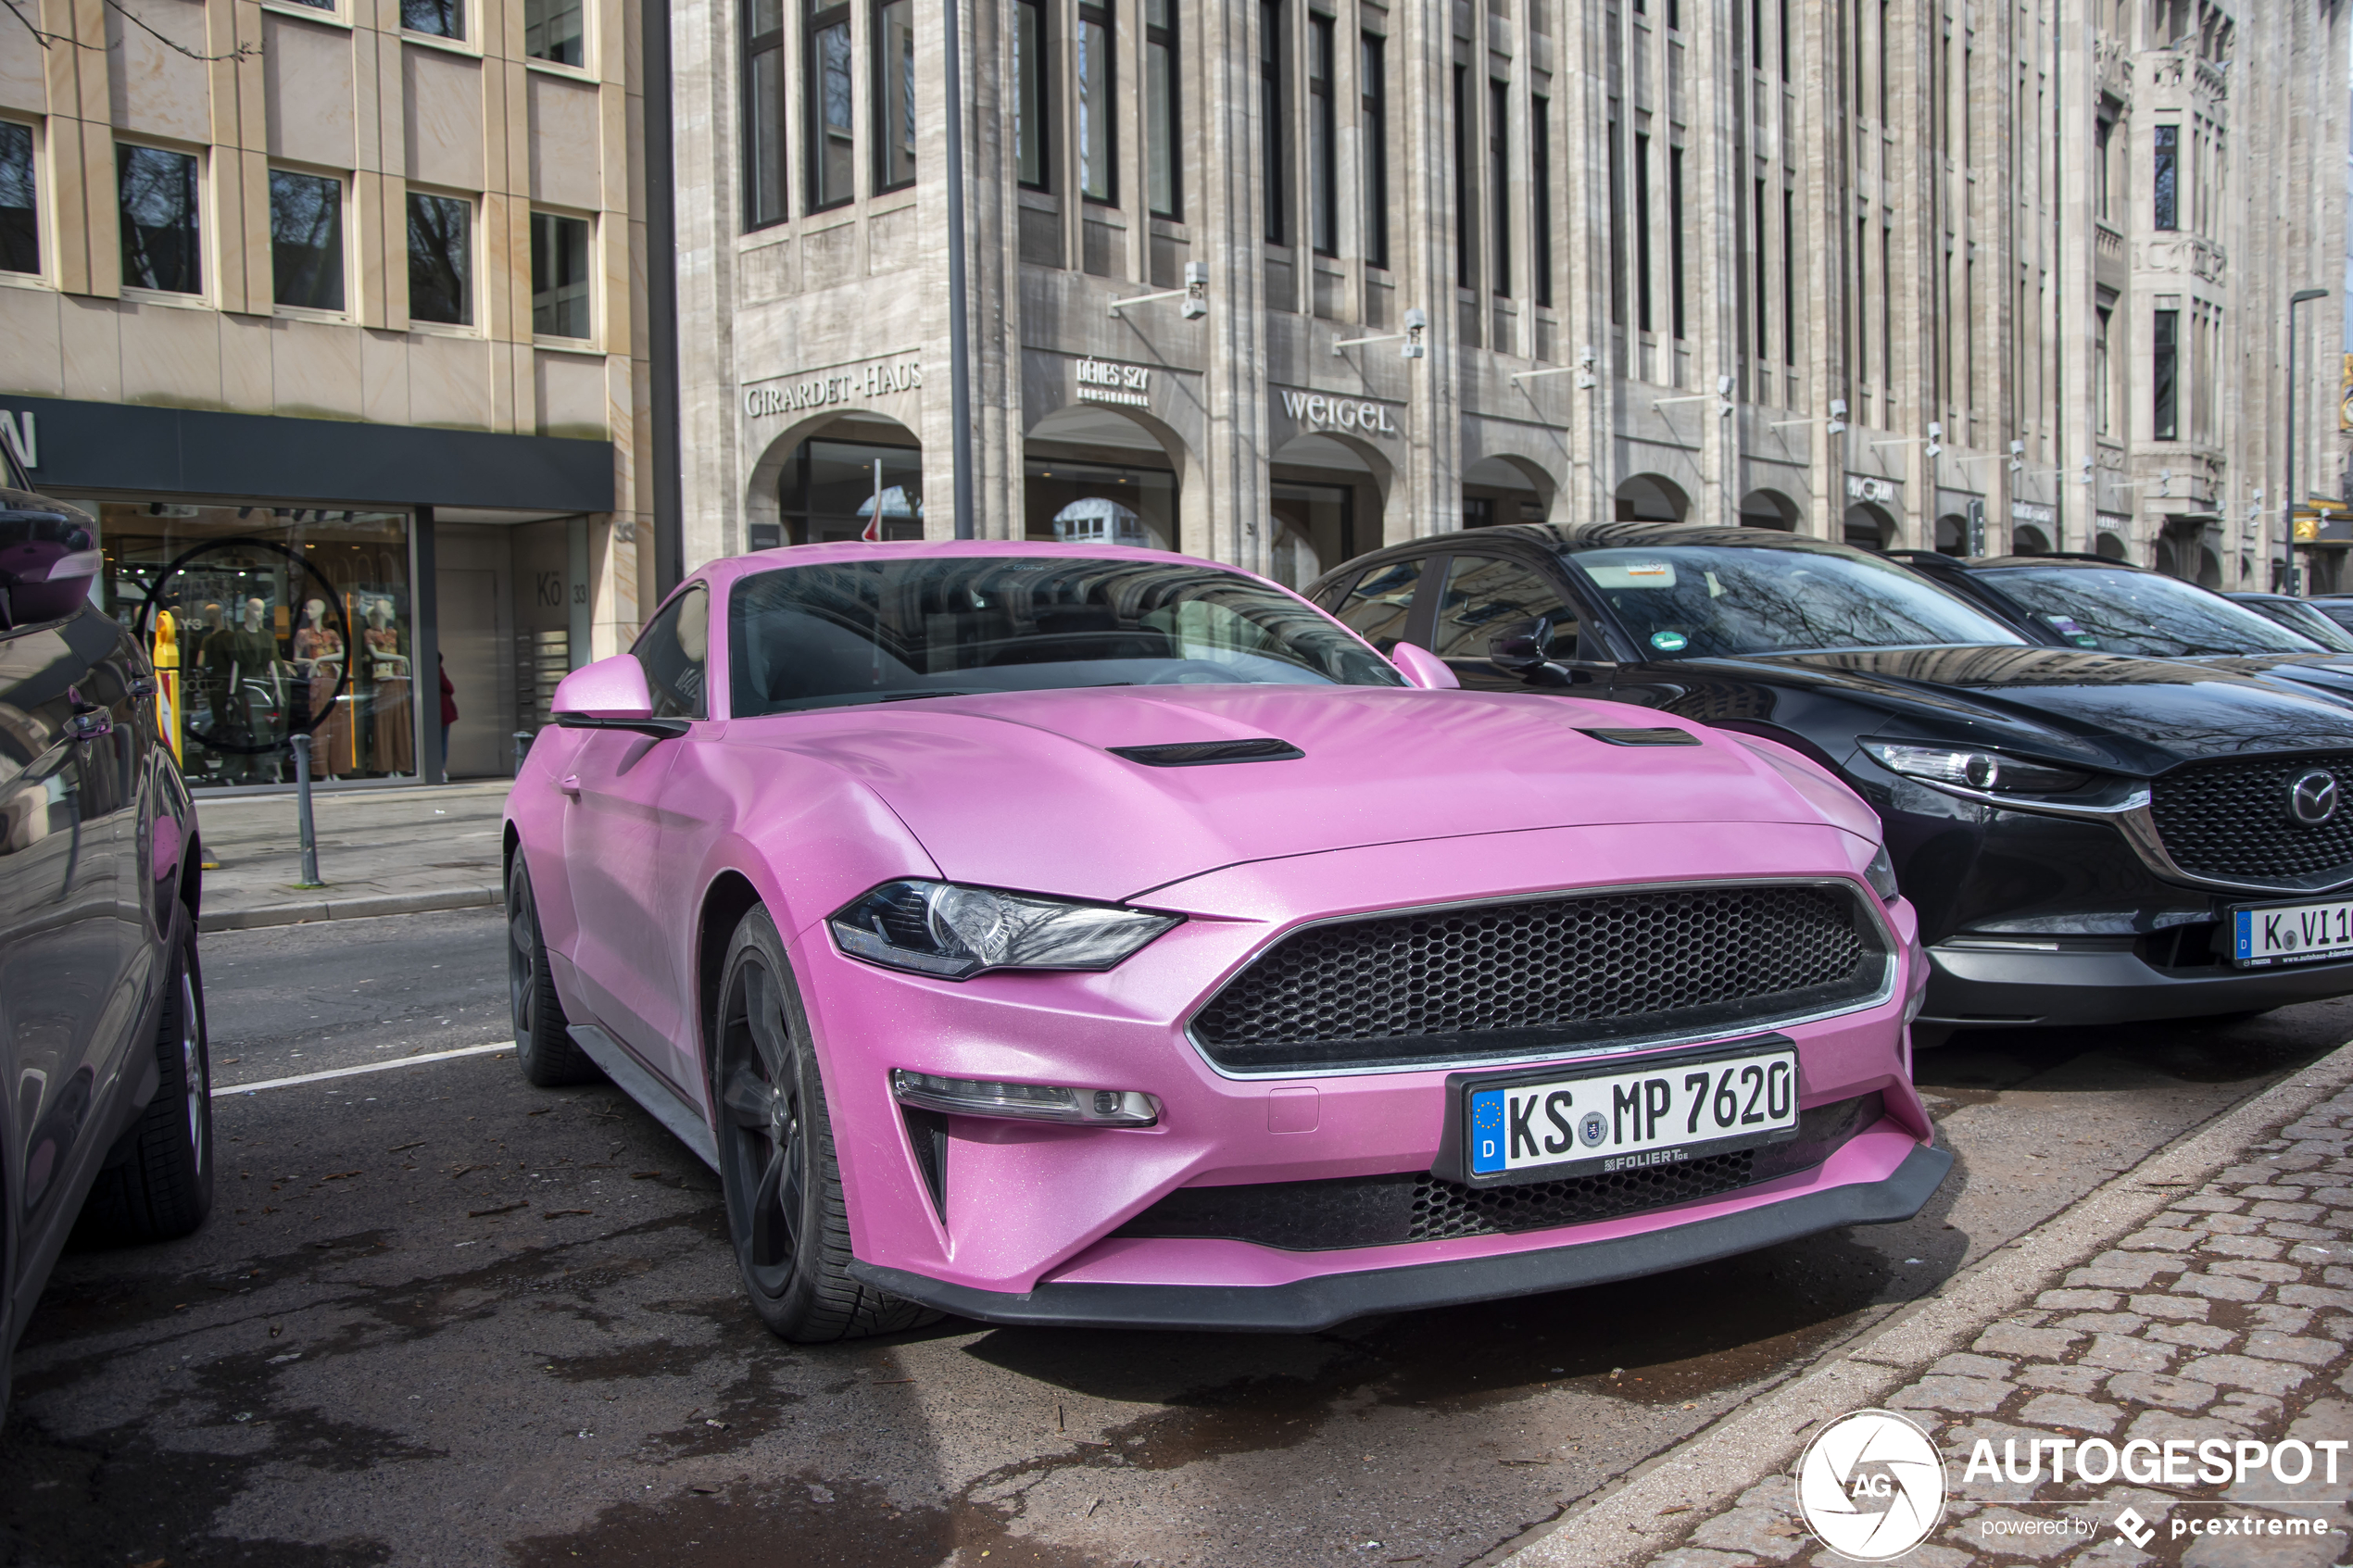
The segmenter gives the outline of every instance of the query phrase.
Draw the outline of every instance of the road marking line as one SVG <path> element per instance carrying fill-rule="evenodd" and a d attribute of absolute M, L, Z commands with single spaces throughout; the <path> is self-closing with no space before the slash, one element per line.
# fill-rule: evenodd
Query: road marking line
<path fill-rule="evenodd" d="M 385 1071 L 418 1064 L 512 1050 L 515 1043 L 510 1040 L 434 1053 L 428 1053 L 294 1076 L 231 1085 L 215 1086 L 210 1092 L 212 1098 Z"/>

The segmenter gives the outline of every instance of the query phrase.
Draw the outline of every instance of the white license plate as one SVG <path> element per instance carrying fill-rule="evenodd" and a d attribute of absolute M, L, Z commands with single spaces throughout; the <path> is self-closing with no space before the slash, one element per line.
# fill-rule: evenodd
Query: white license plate
<path fill-rule="evenodd" d="M 1798 1116 L 1798 1063 L 1794 1048 L 1783 1043 L 1769 1048 L 1667 1058 L 1617 1070 L 1526 1082 L 1468 1085 L 1465 1097 L 1466 1166 L 1473 1179 L 1507 1179 L 1539 1170 L 1548 1178 L 1665 1165 L 1769 1142 L 1794 1132 Z"/>
<path fill-rule="evenodd" d="M 2232 912 L 2233 923 L 2233 960 L 2239 966 L 2255 967 L 2317 961 L 2353 956 L 2353 901 L 2341 900 L 2313 904 L 2235 909 Z"/>

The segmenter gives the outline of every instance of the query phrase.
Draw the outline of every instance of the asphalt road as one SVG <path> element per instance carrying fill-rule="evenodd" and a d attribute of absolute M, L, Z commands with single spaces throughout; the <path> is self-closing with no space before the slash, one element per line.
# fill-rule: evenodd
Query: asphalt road
<path fill-rule="evenodd" d="M 889 1340 L 798 1349 L 767 1337 L 739 1301 L 712 1176 L 611 1088 L 534 1091 L 505 1054 L 469 1057 L 218 1099 L 221 1204 L 206 1230 L 182 1243 L 67 1257 L 27 1330 L 0 1456 L 0 1555 L 16 1564 L 472 1564 L 930 1565 L 1474 1563 L 2070 1200 L 2073 1196 L 2353 1034 L 2353 1005 L 2329 1003 L 2235 1025 L 1967 1036 L 1922 1059 L 1920 1073 L 1960 1167 L 1923 1216 L 1614 1287 L 1359 1323 L 1320 1336 L 1263 1336 L 997 1330 L 953 1321 Z M 501 1040 L 508 1035 L 499 915 L 484 910 L 218 934 L 204 944 L 218 1081 L 232 1085 Z"/>

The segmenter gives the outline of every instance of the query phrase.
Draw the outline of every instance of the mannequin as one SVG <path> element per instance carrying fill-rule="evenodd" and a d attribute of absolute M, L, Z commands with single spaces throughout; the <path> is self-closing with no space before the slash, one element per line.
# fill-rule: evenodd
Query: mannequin
<path fill-rule="evenodd" d="M 213 732 L 224 741 L 250 745 L 276 738 L 260 733 L 254 722 L 254 701 L 265 695 L 254 687 L 266 684 L 268 697 L 282 713 L 285 699 L 284 668 L 274 637 L 265 627 L 268 605 L 256 596 L 245 601 L 238 622 L 208 637 L 202 654 L 208 685 L 212 695 Z M 223 776 L 242 780 L 264 770 L 274 776 L 275 769 L 257 754 L 231 753 L 224 759 Z"/>
<path fill-rule="evenodd" d="M 345 652 L 340 633 L 326 624 L 326 603 L 313 597 L 304 604 L 302 625 L 293 633 L 293 661 L 298 675 L 307 681 L 308 721 L 312 736 L 311 769 L 314 777 L 333 779 L 347 766 L 351 749 L 348 719 L 336 700 L 336 689 L 343 674 Z"/>
<path fill-rule="evenodd" d="M 396 622 L 393 600 L 379 597 L 370 602 L 362 637 L 373 686 L 371 707 L 373 767 L 379 772 L 403 774 L 415 771 L 410 662 L 403 648 L 403 633 Z"/>

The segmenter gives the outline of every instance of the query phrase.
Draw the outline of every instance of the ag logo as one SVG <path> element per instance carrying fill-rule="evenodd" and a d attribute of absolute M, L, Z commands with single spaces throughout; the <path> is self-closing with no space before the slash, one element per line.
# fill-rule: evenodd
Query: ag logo
<path fill-rule="evenodd" d="M 2312 770 L 2298 776 L 2290 784 L 2288 804 L 2291 816 L 2298 823 L 2309 827 L 2324 826 L 2336 816 L 2340 803 L 2339 782 L 2332 772 L 2322 770 Z"/>
<path fill-rule="evenodd" d="M 1923 1429 L 1903 1415 L 1881 1410 L 1864 1410 L 1838 1419 L 1815 1436 L 1801 1458 L 1796 1475 L 1797 1503 L 1807 1524 L 1831 1552 L 1852 1561 L 1876 1562 L 1898 1557 L 1920 1544 L 1941 1521 L 1945 1502 L 1944 1464 L 1937 1449 Z"/>

